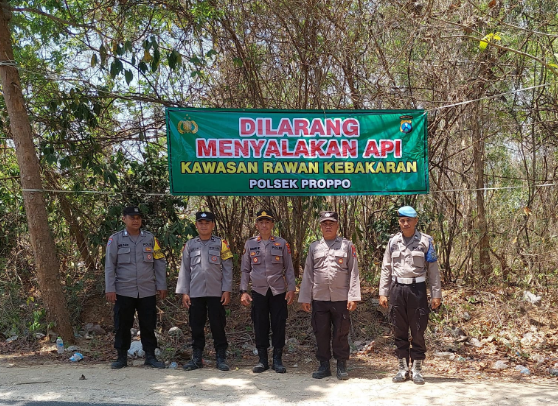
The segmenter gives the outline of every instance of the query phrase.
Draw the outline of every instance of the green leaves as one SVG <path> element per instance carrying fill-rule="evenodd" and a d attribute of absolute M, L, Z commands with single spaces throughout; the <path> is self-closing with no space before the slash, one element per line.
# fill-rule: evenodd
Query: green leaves
<path fill-rule="evenodd" d="M 150 71 L 156 73 L 161 63 L 161 53 L 157 39 L 154 35 L 149 38 L 142 41 L 143 52 L 139 55 L 134 55 L 134 45 L 129 39 L 122 43 L 113 42 L 111 48 L 113 58 L 109 66 L 109 74 L 112 79 L 116 78 L 121 74 L 123 74 L 126 84 L 130 85 L 134 78 L 133 67 L 136 67 L 143 75 Z M 102 44 L 99 48 L 99 57 L 95 52 L 91 57 L 90 66 L 94 68 L 99 65 L 106 66 L 107 61 L 111 56 L 106 45 Z M 182 55 L 175 48 L 166 54 L 166 60 L 170 69 L 175 70 L 179 69 L 182 65 Z M 217 53 L 214 50 L 208 51 L 208 57 Z M 128 54 L 132 54 L 131 59 L 121 58 Z M 127 64 L 131 68 L 126 68 Z"/>
<path fill-rule="evenodd" d="M 101 61 L 101 65 L 105 65 L 107 57 L 107 52 L 106 48 L 103 43 L 99 48 L 99 52 Z"/>
<path fill-rule="evenodd" d="M 120 59 L 116 59 L 111 63 L 110 70 L 110 74 L 112 78 L 115 78 L 118 74 L 122 72 L 123 68 L 123 64 L 121 60 Z"/>
<path fill-rule="evenodd" d="M 147 64 L 143 61 L 141 61 L 138 65 L 138 69 L 143 73 L 147 72 L 148 68 Z"/>
<path fill-rule="evenodd" d="M 132 53 L 133 51 L 133 45 L 131 41 L 127 40 L 124 44 L 124 48 L 127 54 L 128 53 Z"/>
<path fill-rule="evenodd" d="M 141 47 L 138 53 L 134 53 L 134 44 L 130 39 L 122 42 L 112 41 L 109 46 L 104 43 L 100 45 L 98 53 L 93 53 L 90 60 L 90 68 L 101 67 L 105 72 L 108 64 L 108 72 L 111 79 L 117 79 L 119 75 L 123 75 L 127 85 L 130 86 L 134 80 L 134 68 L 137 68 L 140 74 L 156 73 L 161 65 L 162 58 L 171 70 L 176 71 L 180 69 L 183 65 L 183 56 L 177 49 L 171 48 L 163 57 L 161 51 L 157 37 L 152 35 L 147 39 L 141 40 Z M 192 61 L 195 64 L 205 65 L 205 61 L 202 53 L 202 58 L 195 57 Z M 218 53 L 212 49 L 204 57 L 211 58 Z M 199 70 L 194 75 L 202 73 Z"/>
<path fill-rule="evenodd" d="M 152 72 L 156 72 L 160 62 L 160 53 L 158 47 L 155 47 L 154 49 L 153 58 L 151 62 L 151 68 Z"/>
<path fill-rule="evenodd" d="M 479 47 L 481 51 L 484 51 L 487 47 L 489 42 L 497 42 L 501 40 L 502 39 L 499 32 L 495 32 L 497 33 L 490 33 L 485 36 L 479 43 Z"/>
<path fill-rule="evenodd" d="M 167 56 L 168 64 L 170 68 L 174 70 L 182 64 L 182 58 L 181 54 L 177 51 L 176 50 L 172 50 Z"/>
<path fill-rule="evenodd" d="M 133 72 L 130 70 L 126 70 L 125 73 L 125 79 L 127 84 L 129 85 L 133 79 Z"/>

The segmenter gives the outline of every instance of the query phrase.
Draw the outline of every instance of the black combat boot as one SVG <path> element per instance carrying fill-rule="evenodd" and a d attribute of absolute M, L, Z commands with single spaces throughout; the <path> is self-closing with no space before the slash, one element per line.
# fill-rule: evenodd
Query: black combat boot
<path fill-rule="evenodd" d="M 265 371 L 269 369 L 267 348 L 258 348 L 257 351 L 258 349 L 259 362 L 253 368 L 253 372 L 256 373 L 260 373 Z"/>
<path fill-rule="evenodd" d="M 120 369 L 127 366 L 127 350 L 118 349 L 118 357 L 116 361 L 114 361 L 111 365 L 111 369 Z"/>
<path fill-rule="evenodd" d="M 187 371 L 195 370 L 203 367 L 202 355 L 203 351 L 201 349 L 193 348 L 192 353 L 192 359 L 186 364 L 183 367 L 184 370 Z"/>
<path fill-rule="evenodd" d="M 166 367 L 165 366 L 164 362 L 158 361 L 154 353 L 155 352 L 146 352 L 146 356 L 144 364 L 145 366 L 149 366 L 153 368 L 163 369 Z"/>
<path fill-rule="evenodd" d="M 226 349 L 223 348 L 221 349 L 216 350 L 216 367 L 221 371 L 229 371 L 230 369 L 228 365 L 226 363 Z"/>
<path fill-rule="evenodd" d="M 316 372 L 312 373 L 312 378 L 319 379 L 320 379 L 331 376 L 330 364 L 329 360 L 327 361 L 320 361 L 320 366 Z"/>
<path fill-rule="evenodd" d="M 277 373 L 286 373 L 286 369 L 284 365 L 282 363 L 282 357 L 283 349 L 281 348 L 274 348 L 273 351 L 273 356 L 272 369 Z"/>
<path fill-rule="evenodd" d="M 337 360 L 337 378 L 340 380 L 347 380 L 349 377 L 348 373 L 346 369 L 346 360 Z"/>

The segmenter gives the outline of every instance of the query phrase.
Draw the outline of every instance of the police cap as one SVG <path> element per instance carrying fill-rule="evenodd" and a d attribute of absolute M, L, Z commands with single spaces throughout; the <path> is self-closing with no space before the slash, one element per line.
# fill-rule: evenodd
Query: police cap
<path fill-rule="evenodd" d="M 337 212 L 333 211 L 324 211 L 320 212 L 320 217 L 319 222 L 330 221 L 338 222 L 339 221 L 339 217 Z"/>
<path fill-rule="evenodd" d="M 258 211 L 256 215 L 256 221 L 266 219 L 274 222 L 275 220 L 273 212 L 269 209 L 263 209 L 259 211 Z"/>
<path fill-rule="evenodd" d="M 399 208 L 397 212 L 399 217 L 406 217 L 415 218 L 418 216 L 417 213 L 413 207 L 409 206 L 404 206 L 400 208 Z"/>
<path fill-rule="evenodd" d="M 129 215 L 131 216 L 138 215 L 143 217 L 143 215 L 140 210 L 137 206 L 127 206 L 129 207 L 125 207 L 122 212 L 123 216 Z"/>
<path fill-rule="evenodd" d="M 200 212 L 196 212 L 196 221 L 204 220 L 211 221 L 215 221 L 215 216 L 212 212 L 206 211 L 198 211 Z"/>

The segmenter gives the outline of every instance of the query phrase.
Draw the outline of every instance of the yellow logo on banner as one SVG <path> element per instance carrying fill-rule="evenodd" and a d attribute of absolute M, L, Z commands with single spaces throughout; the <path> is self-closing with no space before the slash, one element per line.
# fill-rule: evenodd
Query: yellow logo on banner
<path fill-rule="evenodd" d="M 179 121 L 177 125 L 177 129 L 181 134 L 188 133 L 196 134 L 197 133 L 199 128 L 196 122 L 192 120 L 182 120 L 184 121 Z"/>

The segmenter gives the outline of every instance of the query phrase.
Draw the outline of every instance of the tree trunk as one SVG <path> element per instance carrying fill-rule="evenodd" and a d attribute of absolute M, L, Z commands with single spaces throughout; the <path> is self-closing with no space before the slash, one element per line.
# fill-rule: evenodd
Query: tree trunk
<path fill-rule="evenodd" d="M 95 275 L 97 269 L 95 260 L 89 250 L 89 245 L 80 225 L 78 220 L 74 214 L 71 203 L 70 202 L 63 193 L 59 193 L 57 197 L 65 219 L 69 227 L 70 234 L 74 240 L 80 253 L 81 258 L 89 272 L 94 273 Z M 54 173 L 45 170 L 45 178 L 48 184 L 52 185 L 52 189 L 60 189 L 60 186 Z"/>
<path fill-rule="evenodd" d="M 481 102 L 477 102 L 476 110 L 472 116 L 473 122 L 473 157 L 476 191 L 477 219 L 477 227 L 479 238 L 479 266 L 483 281 L 486 282 L 491 273 L 490 242 L 488 231 L 488 224 L 486 216 L 484 196 L 485 190 L 481 190 L 485 187 L 484 177 L 485 155 L 485 144 L 481 129 L 481 119 L 482 111 Z"/>
<path fill-rule="evenodd" d="M 63 290 L 60 281 L 59 266 L 54 239 L 49 228 L 45 200 L 42 192 L 34 191 L 42 189 L 39 162 L 33 142 L 32 130 L 26 110 L 18 72 L 17 68 L 8 65 L 14 60 L 8 21 L 11 15 L 6 1 L 2 0 L 0 10 L 0 77 L 4 97 L 10 120 L 10 129 L 15 146 L 16 155 L 20 169 L 20 176 L 23 193 L 24 202 L 30 237 L 35 259 L 39 286 L 48 315 L 56 324 L 57 331 L 65 341 L 71 343 L 75 341 Z"/>

